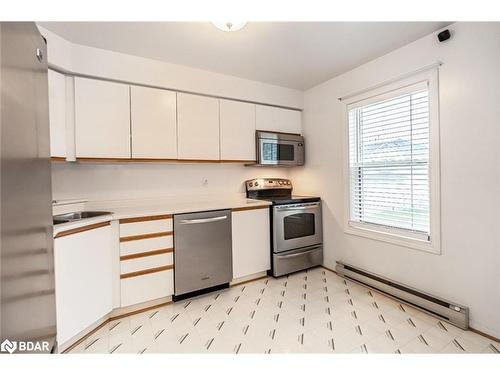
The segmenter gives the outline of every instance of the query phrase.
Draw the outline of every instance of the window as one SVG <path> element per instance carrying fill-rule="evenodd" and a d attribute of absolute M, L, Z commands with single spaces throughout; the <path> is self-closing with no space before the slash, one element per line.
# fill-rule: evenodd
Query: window
<path fill-rule="evenodd" d="M 437 75 L 427 73 L 425 79 L 401 82 L 358 97 L 346 103 L 346 121 L 348 147 L 347 168 L 348 214 L 345 231 L 433 252 L 439 252 L 439 181 L 438 138 L 436 142 L 438 122 L 435 114 L 437 99 L 435 84 Z"/>

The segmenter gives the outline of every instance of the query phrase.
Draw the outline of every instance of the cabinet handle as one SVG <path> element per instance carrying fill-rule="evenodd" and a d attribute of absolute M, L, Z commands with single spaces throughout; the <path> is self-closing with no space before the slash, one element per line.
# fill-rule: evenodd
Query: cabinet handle
<path fill-rule="evenodd" d="M 314 252 L 318 250 L 320 248 L 316 248 L 303 252 L 287 255 L 277 255 L 278 258 L 291 258 L 300 256 Z"/>
<path fill-rule="evenodd" d="M 190 219 L 182 220 L 181 219 L 180 224 L 198 224 L 215 222 L 227 219 L 227 216 L 220 216 L 218 217 L 202 219 Z"/>
<path fill-rule="evenodd" d="M 318 203 L 313 203 L 315 204 L 304 205 L 306 206 L 299 205 L 301 206 L 283 207 L 284 208 L 277 207 L 277 211 L 289 211 L 306 210 L 315 208 L 319 207 L 320 204 Z"/>

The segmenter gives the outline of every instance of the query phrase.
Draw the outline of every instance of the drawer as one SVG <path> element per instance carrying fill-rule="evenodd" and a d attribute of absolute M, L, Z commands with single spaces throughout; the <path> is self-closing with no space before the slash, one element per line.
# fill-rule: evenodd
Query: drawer
<path fill-rule="evenodd" d="M 169 253 L 155 255 L 125 260 L 122 260 L 120 263 L 121 273 L 122 275 L 127 273 L 139 271 L 173 264 L 173 252 Z"/>
<path fill-rule="evenodd" d="M 163 249 L 169 249 L 173 248 L 173 236 L 169 235 L 170 236 L 165 236 L 139 240 L 120 243 L 120 256 L 129 255 L 133 254 L 146 252 Z"/>
<path fill-rule="evenodd" d="M 144 234 L 148 234 L 162 232 L 173 231 L 173 222 L 172 218 L 165 218 L 169 216 L 167 215 L 163 216 L 157 216 L 157 218 L 163 217 L 166 219 L 161 219 L 142 221 L 133 221 L 136 220 L 142 220 L 142 218 L 124 219 L 120 220 L 120 237 L 124 237 Z"/>
<path fill-rule="evenodd" d="M 174 291 L 174 285 L 173 270 L 169 270 L 122 279 L 121 280 L 121 306 L 123 307 L 132 305 L 156 299 L 173 295 Z"/>
<path fill-rule="evenodd" d="M 308 248 L 304 248 L 297 250 L 293 250 L 280 253 L 272 253 L 273 271 L 273 276 L 278 277 L 290 273 L 302 270 L 316 266 L 322 265 L 323 261 L 323 248 L 321 244 L 316 246 L 312 246 Z"/>

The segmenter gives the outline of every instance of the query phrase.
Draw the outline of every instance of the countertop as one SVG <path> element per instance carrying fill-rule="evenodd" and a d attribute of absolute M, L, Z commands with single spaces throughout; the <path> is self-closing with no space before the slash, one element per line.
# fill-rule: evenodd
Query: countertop
<path fill-rule="evenodd" d="M 271 202 L 259 200 L 248 199 L 243 195 L 237 195 L 224 197 L 217 196 L 205 197 L 183 197 L 179 199 L 169 198 L 153 198 L 122 200 L 94 201 L 90 200 L 84 203 L 84 210 L 101 211 L 108 211 L 112 214 L 72 222 L 59 224 L 54 226 L 54 236 L 60 232 L 102 222 L 135 217 L 185 213 L 207 211 L 223 209 L 229 209 L 248 208 L 271 205 Z M 58 201 L 58 205 L 64 204 L 63 201 Z"/>

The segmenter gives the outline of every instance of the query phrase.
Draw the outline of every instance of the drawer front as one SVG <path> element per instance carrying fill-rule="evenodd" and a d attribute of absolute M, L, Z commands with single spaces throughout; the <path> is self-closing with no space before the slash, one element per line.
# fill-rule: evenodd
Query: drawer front
<path fill-rule="evenodd" d="M 291 251 L 279 253 L 273 253 L 272 256 L 273 276 L 277 277 L 316 266 L 322 265 L 323 259 L 323 249 L 322 244 L 318 246 L 313 246 L 308 249 L 293 250 Z"/>
<path fill-rule="evenodd" d="M 173 264 L 173 253 L 168 253 L 164 254 L 161 254 L 125 260 L 120 261 L 121 273 L 123 275 L 132 272 L 140 271 L 144 270 Z"/>
<path fill-rule="evenodd" d="M 165 236 L 139 240 L 120 243 L 120 255 L 122 256 L 146 252 L 163 249 L 169 249 L 173 248 L 173 236 Z"/>
<path fill-rule="evenodd" d="M 162 232 L 172 231 L 173 226 L 173 222 L 171 218 L 167 219 L 155 220 L 132 222 L 126 222 L 120 221 L 120 237 L 135 236 L 135 235 L 148 234 Z"/>
<path fill-rule="evenodd" d="M 174 291 L 174 285 L 173 270 L 169 270 L 122 279 L 121 280 L 121 306 L 123 307 L 132 305 L 156 299 L 173 295 Z"/>

